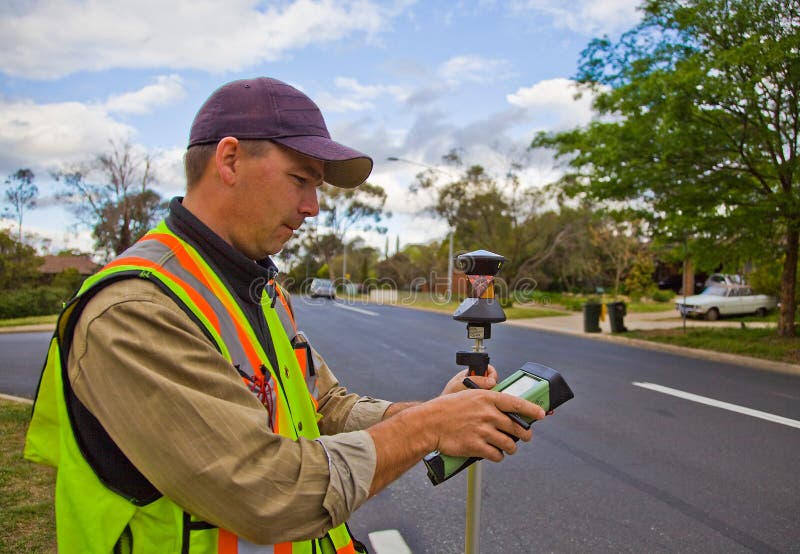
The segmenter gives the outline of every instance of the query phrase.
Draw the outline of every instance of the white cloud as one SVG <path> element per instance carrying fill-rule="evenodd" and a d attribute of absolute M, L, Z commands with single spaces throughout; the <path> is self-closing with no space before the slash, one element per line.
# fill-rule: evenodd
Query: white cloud
<path fill-rule="evenodd" d="M 509 65 L 508 61 L 500 59 L 491 59 L 476 55 L 464 55 L 452 57 L 440 66 L 439 73 L 449 84 L 454 85 L 465 82 L 478 83 L 490 81 L 498 78 L 498 73 L 506 73 Z"/>
<path fill-rule="evenodd" d="M 109 112 L 137 114 L 149 113 L 154 108 L 173 103 L 184 98 L 186 93 L 180 76 L 174 74 L 158 76 L 154 84 L 148 85 L 137 91 L 111 96 L 104 104 L 105 109 Z"/>
<path fill-rule="evenodd" d="M 30 100 L 11 101 L 0 99 L 0 169 L 8 171 L 18 167 L 31 167 L 43 170 L 84 160 L 89 152 L 99 152 L 107 149 L 109 140 L 122 141 L 127 140 L 135 133 L 133 128 L 112 119 L 102 106 L 71 102 L 36 104 Z"/>
<path fill-rule="evenodd" d="M 168 2 L 157 0 L 87 2 L 75 0 L 40 0 L 13 13 L 4 12 L 0 25 L 0 70 L 10 75 L 32 78 L 55 78 L 84 70 L 103 70 L 111 68 L 191 68 L 209 71 L 237 71 L 260 62 L 277 60 L 291 49 L 336 40 L 360 31 L 372 37 L 384 27 L 386 17 L 394 15 L 394 8 L 375 5 L 371 0 L 353 0 L 342 2 L 331 0 L 302 0 L 266 7 L 259 0 L 229 0 L 222 4 L 215 0 L 179 0 Z"/>
<path fill-rule="evenodd" d="M 166 198 L 183 194 L 185 190 L 185 179 L 183 163 L 184 148 L 172 148 L 172 149 L 161 151 L 156 154 L 153 161 L 153 168 L 157 181 L 155 189 Z"/>
<path fill-rule="evenodd" d="M 641 2 L 637 0 L 575 0 L 567 3 L 562 0 L 526 0 L 517 2 L 514 6 L 516 10 L 530 10 L 541 13 L 551 17 L 555 26 L 560 28 L 564 28 L 590 36 L 601 34 L 614 34 L 619 33 L 635 25 L 640 19 L 641 15 L 636 9 Z"/>
<path fill-rule="evenodd" d="M 155 84 L 148 85 L 139 90 L 112 96 L 104 102 L 93 103 L 65 102 L 39 104 L 27 99 L 14 99 L 0 98 L 0 172 L 9 172 L 21 167 L 30 167 L 38 173 L 84 161 L 92 156 L 109 148 L 109 141 L 120 142 L 131 141 L 136 134 L 134 128 L 115 119 L 112 113 L 144 113 L 180 98 L 184 92 L 180 80 L 175 76 L 157 77 Z"/>
<path fill-rule="evenodd" d="M 386 85 L 365 85 L 353 78 L 343 77 L 337 77 L 334 82 L 336 88 L 335 92 L 326 91 L 316 95 L 316 102 L 324 113 L 331 112 L 344 112 L 370 110 L 375 109 L 375 101 L 388 95 L 398 101 L 404 101 L 408 95 L 402 87 Z"/>
<path fill-rule="evenodd" d="M 557 78 L 539 82 L 527 88 L 519 88 L 515 93 L 507 95 L 507 101 L 513 105 L 525 108 L 529 111 L 534 121 L 538 122 L 540 127 L 550 130 L 562 130 L 588 124 L 591 120 L 594 113 L 591 107 L 593 96 L 589 91 L 582 91 L 581 97 L 575 98 L 578 92 L 577 83 L 571 80 L 562 78 Z"/>

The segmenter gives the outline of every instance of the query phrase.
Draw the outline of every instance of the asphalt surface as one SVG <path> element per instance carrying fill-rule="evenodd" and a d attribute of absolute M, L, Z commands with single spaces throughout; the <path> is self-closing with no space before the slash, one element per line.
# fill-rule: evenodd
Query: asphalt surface
<path fill-rule="evenodd" d="M 530 359 L 558 369 L 577 395 L 545 421 L 536 424 L 534 441 L 500 464 L 484 463 L 482 540 L 487 551 L 520 552 L 627 552 L 660 551 L 746 552 L 795 551 L 800 547 L 800 483 L 796 470 L 800 461 L 800 430 L 637 387 L 634 382 L 649 382 L 800 421 L 800 377 L 781 373 L 596 340 L 569 333 L 544 332 L 514 325 L 494 325 L 492 339 L 486 343 L 493 363 L 504 376 Z M 345 306 L 319 301 L 312 304 L 295 302 L 302 325 L 343 382 L 359 392 L 393 400 L 424 399 L 436 394 L 454 370 L 454 351 L 469 348 L 464 327 L 446 315 L 382 306 Z M 420 464 L 368 504 L 351 521 L 358 535 L 378 529 L 397 528 L 414 552 L 463 552 L 466 477 L 462 474 L 435 488 L 430 485 Z"/>
<path fill-rule="evenodd" d="M 500 464 L 484 462 L 482 551 L 523 552 L 679 552 L 800 552 L 800 428 L 642 388 L 633 383 L 650 383 L 800 422 L 800 377 L 789 372 L 767 371 L 740 359 L 733 363 L 641 348 L 613 340 L 596 340 L 573 329 L 538 329 L 509 323 L 496 325 L 487 346 L 493 363 L 504 376 L 528 361 L 536 361 L 560 370 L 576 395 L 553 416 L 534 425 L 535 439 Z M 302 327 L 345 385 L 358 392 L 392 400 L 425 399 L 437 394 L 455 370 L 454 351 L 469 348 L 464 326 L 445 315 L 394 307 L 299 299 L 294 304 Z M 350 522 L 354 533 L 361 537 L 379 529 L 398 529 L 414 553 L 455 553 L 463 551 L 466 472 L 437 487 L 430 485 L 421 463 L 360 509 Z M 32 396 L 49 337 L 47 332 L 0 335 L 0 392 Z"/>

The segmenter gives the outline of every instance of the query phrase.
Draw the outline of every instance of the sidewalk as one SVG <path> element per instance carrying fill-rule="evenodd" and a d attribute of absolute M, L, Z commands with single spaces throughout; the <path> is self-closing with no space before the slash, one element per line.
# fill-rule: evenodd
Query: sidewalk
<path fill-rule="evenodd" d="M 714 361 L 718 361 L 800 376 L 800 365 L 749 357 L 671 345 L 630 338 L 622 334 L 611 334 L 609 318 L 600 322 L 601 333 L 585 333 L 583 329 L 583 314 L 578 312 L 570 315 L 525 319 L 507 320 L 506 324 L 525 327 L 557 333 L 580 335 L 589 339 L 623 343 L 642 348 L 675 353 Z M 625 327 L 629 330 L 671 329 L 680 328 L 685 324 L 679 314 L 670 312 L 654 312 L 650 313 L 630 313 L 624 317 Z M 703 320 L 686 319 L 686 327 L 740 327 L 741 323 L 734 321 L 717 321 L 711 322 Z M 775 325 L 763 322 L 752 322 L 745 324 L 749 327 L 767 327 Z"/>

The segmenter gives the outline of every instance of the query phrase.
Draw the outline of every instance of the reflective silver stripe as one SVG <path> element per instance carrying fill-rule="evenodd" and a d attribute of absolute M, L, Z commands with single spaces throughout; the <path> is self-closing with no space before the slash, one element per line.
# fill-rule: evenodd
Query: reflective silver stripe
<path fill-rule="evenodd" d="M 307 387 L 313 398 L 318 399 L 318 394 L 316 375 L 312 375 L 307 366 L 313 365 L 314 363 L 311 351 L 310 344 L 302 331 L 297 330 L 296 325 L 288 309 L 288 299 L 285 303 L 276 291 L 277 298 L 274 309 L 275 309 L 283 327 L 293 346 L 295 339 L 299 339 L 310 346 L 306 350 L 306 373 L 305 378 Z M 281 293 L 285 299 L 288 292 L 281 289 Z"/>
<path fill-rule="evenodd" d="M 239 338 L 233 318 L 218 296 L 190 272 L 184 268 L 170 248 L 159 240 L 143 240 L 136 243 L 119 257 L 140 257 L 156 263 L 166 271 L 183 281 L 197 292 L 210 306 L 219 321 L 220 329 L 220 335 L 230 354 L 232 362 L 240 370 L 249 376 L 256 376 L 259 369 L 253 367 Z M 270 406 L 277 406 L 277 397 L 274 382 L 269 378 Z M 269 413 L 271 426 L 275 414 Z M 265 372 L 265 376 L 269 377 L 269 372 Z"/>
<path fill-rule="evenodd" d="M 250 543 L 239 537 L 237 543 L 237 554 L 274 554 L 274 549 L 273 545 L 257 545 Z"/>

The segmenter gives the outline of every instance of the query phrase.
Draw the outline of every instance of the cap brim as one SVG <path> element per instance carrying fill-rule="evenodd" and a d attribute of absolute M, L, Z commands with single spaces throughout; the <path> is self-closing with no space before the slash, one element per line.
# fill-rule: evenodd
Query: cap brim
<path fill-rule="evenodd" d="M 354 188 L 365 182 L 371 173 L 373 166 L 373 160 L 367 155 L 322 136 L 307 135 L 275 138 L 272 140 L 302 154 L 325 162 L 324 174 L 324 181 L 340 188 Z"/>

